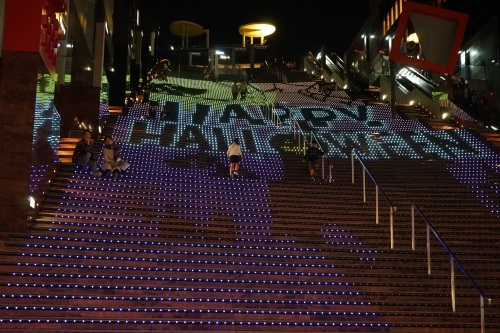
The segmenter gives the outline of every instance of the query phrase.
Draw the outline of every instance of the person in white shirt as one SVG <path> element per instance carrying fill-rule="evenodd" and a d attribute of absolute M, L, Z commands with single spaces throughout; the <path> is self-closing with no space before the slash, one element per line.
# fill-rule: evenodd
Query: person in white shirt
<path fill-rule="evenodd" d="M 238 172 L 239 168 L 239 164 L 243 156 L 239 143 L 239 139 L 235 138 L 232 143 L 229 147 L 227 151 L 227 155 L 229 159 L 230 165 L 230 176 L 236 175 L 240 174 Z"/>
<path fill-rule="evenodd" d="M 120 147 L 112 142 L 114 141 L 111 136 L 107 135 L 105 138 L 105 145 L 103 149 L 103 160 L 102 165 L 104 169 L 104 176 L 112 175 L 114 179 L 117 179 L 122 171 L 119 166 L 119 162 L 121 161 L 120 152 Z"/>

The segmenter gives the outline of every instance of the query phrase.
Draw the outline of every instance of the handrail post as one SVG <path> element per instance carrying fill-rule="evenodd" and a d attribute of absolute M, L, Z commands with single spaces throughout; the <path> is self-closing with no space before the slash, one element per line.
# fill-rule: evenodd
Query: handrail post
<path fill-rule="evenodd" d="M 325 158 L 323 154 L 322 159 L 322 179 L 325 179 Z"/>
<path fill-rule="evenodd" d="M 363 202 L 366 203 L 366 171 L 363 167 Z"/>
<path fill-rule="evenodd" d="M 393 226 L 394 214 L 395 209 L 391 204 L 390 209 L 390 245 L 391 243 L 390 248 L 393 249 L 394 249 L 394 230 Z"/>
<path fill-rule="evenodd" d="M 376 223 L 378 226 L 379 222 L 379 202 L 378 195 L 379 197 L 379 192 L 378 190 L 379 188 L 376 184 L 375 189 L 375 205 Z"/>
<path fill-rule="evenodd" d="M 452 309 L 454 313 L 456 312 L 455 299 L 455 278 L 454 261 L 452 256 L 450 254 L 450 276 L 451 282 L 450 280 L 451 291 Z"/>
<path fill-rule="evenodd" d="M 333 166 L 330 162 L 329 165 L 329 181 L 332 182 L 332 177 L 333 179 L 332 175 L 332 172 Z"/>
<path fill-rule="evenodd" d="M 481 333 L 485 333 L 485 327 L 484 310 L 484 298 L 481 294 L 480 297 L 480 308 L 481 326 Z"/>
<path fill-rule="evenodd" d="M 426 233 L 427 245 L 426 243 L 427 249 L 427 255 L 428 271 L 428 275 L 432 274 L 431 273 L 431 259 L 430 248 L 431 250 L 430 241 L 430 228 L 427 224 L 426 229 Z"/>
<path fill-rule="evenodd" d="M 415 242 L 415 209 L 413 205 L 411 207 L 411 226 L 412 244 L 412 250 L 415 250 L 416 245 Z"/>
<path fill-rule="evenodd" d="M 352 184 L 354 184 L 354 151 L 352 151 L 351 154 L 351 172 Z"/>

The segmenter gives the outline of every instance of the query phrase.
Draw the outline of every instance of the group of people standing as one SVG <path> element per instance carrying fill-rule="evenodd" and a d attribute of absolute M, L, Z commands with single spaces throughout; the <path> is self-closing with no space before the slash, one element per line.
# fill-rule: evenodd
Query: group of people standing
<path fill-rule="evenodd" d="M 240 100 L 244 100 L 246 97 L 248 90 L 248 86 L 245 80 L 241 79 L 239 85 L 237 81 L 234 81 L 232 86 L 231 88 L 232 98 L 233 100 L 237 100 L 239 95 L 240 96 Z"/>

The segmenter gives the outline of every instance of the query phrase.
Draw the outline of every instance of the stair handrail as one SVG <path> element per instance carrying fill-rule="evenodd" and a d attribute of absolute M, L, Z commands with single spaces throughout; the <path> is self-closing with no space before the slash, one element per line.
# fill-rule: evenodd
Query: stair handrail
<path fill-rule="evenodd" d="M 271 120 L 274 125 L 278 127 L 279 127 L 283 126 L 283 122 L 275 110 L 274 105 L 271 101 L 269 101 L 266 95 L 262 89 L 261 89 L 256 85 L 251 85 L 249 82 L 248 85 L 249 89 L 250 87 L 257 92 L 258 92 L 261 100 L 264 105 L 265 109 L 265 115 L 266 119 Z"/>
<path fill-rule="evenodd" d="M 351 155 L 351 165 L 352 185 L 355 181 L 354 172 L 354 163 L 356 158 L 358 160 L 363 169 L 363 202 L 366 203 L 366 173 L 375 185 L 375 212 L 376 224 L 379 225 L 379 192 L 381 193 L 389 204 L 390 208 L 390 248 L 394 250 L 394 227 L 393 229 L 394 216 L 393 216 L 397 209 L 396 207 L 380 186 L 367 167 L 364 163 L 360 155 L 353 148 Z"/>
<path fill-rule="evenodd" d="M 455 265 L 458 267 L 476 290 L 480 298 L 481 333 L 485 333 L 484 304 L 484 300 L 487 299 L 491 307 L 492 299 L 486 296 L 482 290 L 477 284 L 473 278 L 462 265 L 459 260 L 434 228 L 431 223 L 415 203 L 411 203 L 411 216 L 412 250 L 416 249 L 415 240 L 415 210 L 419 214 L 426 226 L 426 241 L 427 265 L 428 275 L 431 275 L 431 262 L 430 239 L 430 230 L 432 232 L 441 245 L 446 251 L 450 258 L 451 284 L 451 293 L 452 309 L 454 313 L 456 311 L 455 298 L 455 278 L 454 269 Z"/>
<path fill-rule="evenodd" d="M 265 118 L 272 121 L 275 126 L 280 126 L 282 125 L 281 121 L 275 112 L 273 103 L 269 101 L 266 95 L 262 89 L 260 89 L 258 85 L 252 85 L 249 81 L 248 85 L 248 89 L 249 91 L 251 87 L 256 93 L 257 91 L 258 95 L 256 94 L 256 98 L 260 98 L 264 106 L 264 114 Z"/>
<path fill-rule="evenodd" d="M 283 122 L 280 117 L 273 105 L 272 103 L 269 103 L 270 108 L 271 106 L 272 116 L 272 120 L 274 125 L 278 127 L 279 127 L 283 126 Z"/>
<path fill-rule="evenodd" d="M 306 146 L 305 148 L 306 139 L 306 135 L 305 133 L 300 126 L 299 122 L 295 119 L 295 113 L 290 113 L 291 129 L 293 134 L 293 138 L 298 140 L 298 148 L 302 150 L 302 154 L 305 154 Z M 303 143 L 303 147 L 301 149 L 301 142 Z"/>
<path fill-rule="evenodd" d="M 454 268 L 456 264 L 458 267 L 476 290 L 480 298 L 481 333 L 485 333 L 485 326 L 484 311 L 485 299 L 487 299 L 489 305 L 491 305 L 492 299 L 486 296 L 482 290 L 477 284 L 460 262 L 445 242 L 439 235 L 430 222 L 416 204 L 412 203 L 411 206 L 411 234 L 412 250 L 415 250 L 415 209 L 426 225 L 427 263 L 428 275 L 431 275 L 430 241 L 430 230 L 433 233 L 441 245 L 446 251 L 450 257 L 451 283 L 451 289 L 452 309 L 454 313 L 456 311 L 455 292 L 455 281 Z M 352 174 L 352 183 L 354 183 L 354 158 L 358 159 L 363 168 L 363 202 L 366 202 L 365 177 L 366 172 L 376 185 L 376 220 L 378 225 L 378 191 L 381 192 L 389 203 L 391 208 L 390 215 L 390 227 L 391 249 L 394 249 L 393 234 L 393 213 L 397 209 L 379 185 L 362 160 L 359 154 L 353 149 L 351 154 Z"/>
<path fill-rule="evenodd" d="M 329 167 L 329 180 L 331 183 L 333 179 L 332 174 L 333 165 L 329 158 L 328 158 L 327 154 L 324 153 L 322 156 L 322 179 L 325 179 L 325 159 Z M 310 142 L 316 141 L 318 145 L 318 147 L 321 151 L 325 152 L 325 150 L 323 150 L 321 146 L 320 141 L 316 135 L 313 131 L 311 131 L 310 136 Z"/>
<path fill-rule="evenodd" d="M 305 155 L 307 148 L 307 136 L 300 126 L 299 122 L 295 118 L 295 113 L 290 112 L 289 116 L 291 129 L 295 139 L 298 139 L 298 145 L 299 149 L 302 149 L 302 154 Z M 322 154 L 322 174 L 321 178 L 325 180 L 325 159 L 329 167 L 329 181 L 332 182 L 333 180 L 332 169 L 333 171 L 333 164 L 326 154 Z M 320 141 L 312 130 L 309 135 L 310 137 L 310 142 L 316 140 L 318 146 L 324 153 L 324 151 L 321 147 Z"/>

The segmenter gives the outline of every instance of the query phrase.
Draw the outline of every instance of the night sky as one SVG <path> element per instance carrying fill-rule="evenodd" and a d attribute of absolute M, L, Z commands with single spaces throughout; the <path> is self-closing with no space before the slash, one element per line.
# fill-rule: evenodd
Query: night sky
<path fill-rule="evenodd" d="M 276 26 L 275 33 L 266 37 L 267 43 L 272 49 L 275 56 L 283 57 L 285 61 L 298 61 L 309 51 L 316 53 L 323 47 L 327 54 L 334 51 L 340 54 L 344 53 L 368 18 L 369 10 L 369 0 L 361 0 L 342 1 L 336 0 L 305 1 L 304 5 L 294 4 L 296 1 L 274 0 L 257 0 L 249 1 L 227 0 L 183 0 L 179 1 L 157 0 L 138 0 L 139 5 L 149 18 L 148 24 L 158 24 L 161 28 L 159 44 L 162 49 L 167 50 L 169 46 L 180 47 L 181 43 L 181 38 L 170 33 L 169 24 L 174 21 L 190 21 L 210 30 L 210 47 L 241 44 L 242 38 L 238 31 L 239 26 L 249 23 L 259 22 L 270 23 Z M 206 38 L 205 34 L 190 39 L 189 46 L 204 46 Z M 259 43 L 261 39 L 256 39 L 253 43 Z M 311 8 L 305 8 L 308 3 Z"/>

